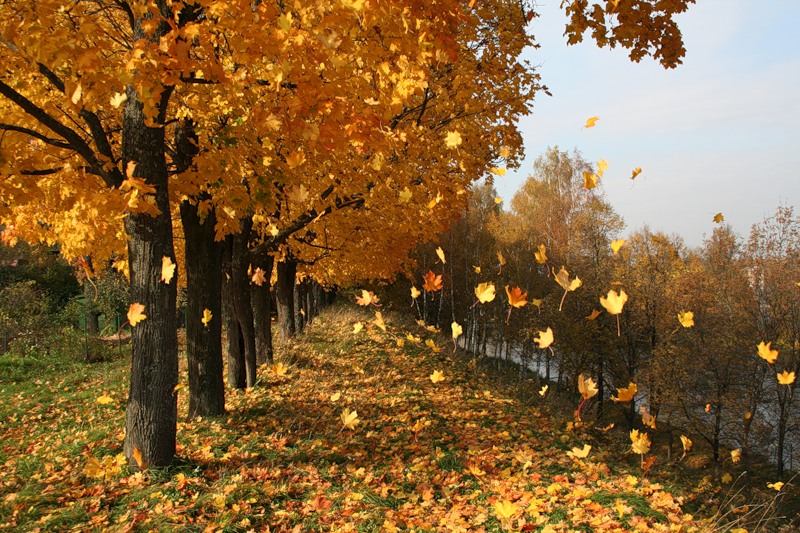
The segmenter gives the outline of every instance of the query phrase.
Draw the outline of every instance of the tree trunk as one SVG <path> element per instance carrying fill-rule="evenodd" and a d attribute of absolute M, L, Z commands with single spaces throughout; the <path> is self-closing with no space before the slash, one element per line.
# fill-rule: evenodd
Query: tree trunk
<path fill-rule="evenodd" d="M 246 386 L 251 387 L 255 385 L 257 374 L 257 364 L 255 332 L 248 271 L 250 264 L 250 253 L 248 247 L 252 225 L 252 219 L 248 217 L 241 220 L 241 232 L 233 237 L 231 268 L 233 299 L 235 314 L 239 327 L 244 354 L 244 358 L 246 381 Z"/>
<path fill-rule="evenodd" d="M 246 385 L 246 374 L 244 358 L 244 342 L 235 310 L 232 268 L 233 236 L 228 236 L 225 240 L 223 246 L 222 277 L 223 297 L 227 334 L 227 353 L 228 371 L 227 375 L 228 383 L 232 388 L 244 389 Z"/>
<path fill-rule="evenodd" d="M 295 336 L 294 305 L 294 290 L 296 270 L 296 262 L 291 260 L 287 260 L 277 263 L 276 301 L 277 299 L 278 323 L 280 332 L 283 342 Z"/>
<path fill-rule="evenodd" d="M 128 257 L 130 272 L 130 302 L 144 305 L 145 319 L 132 328 L 132 352 L 130 386 L 126 412 L 126 431 L 124 453 L 132 467 L 165 466 L 172 462 L 176 450 L 177 404 L 174 389 L 178 380 L 176 313 L 177 278 L 168 284 L 161 281 L 162 258 L 167 257 L 175 262 L 168 190 L 168 174 L 165 156 L 165 140 L 163 127 L 147 127 L 139 96 L 132 85 L 128 85 L 122 132 L 122 165 L 127 169 L 130 163 L 135 164 L 133 176 L 145 179 L 147 183 L 155 188 L 153 195 L 159 213 L 155 216 L 130 213 L 126 216 L 125 227 L 128 238 Z M 162 123 L 170 92 L 167 88 L 161 99 L 161 112 L 157 121 Z M 144 35 L 139 19 L 134 37 L 139 38 Z M 147 196 L 140 201 L 150 200 Z"/>
<path fill-rule="evenodd" d="M 296 334 L 302 333 L 305 326 L 307 316 L 304 309 L 304 304 L 306 297 L 307 286 L 305 281 L 294 284 L 294 308 L 295 330 Z"/>
<path fill-rule="evenodd" d="M 253 260 L 253 266 L 264 270 L 266 279 L 265 283 L 260 286 L 252 283 L 250 290 L 254 324 L 256 353 L 256 361 L 258 365 L 272 363 L 274 353 L 273 349 L 271 323 L 271 308 L 270 279 L 273 266 L 273 257 L 268 255 Z"/>
<path fill-rule="evenodd" d="M 222 253 L 220 244 L 215 241 L 216 216 L 213 210 L 201 222 L 197 206 L 184 201 L 180 207 L 185 239 L 185 265 L 187 277 L 187 299 L 186 328 L 189 394 L 188 418 L 224 415 L 225 409 L 225 397 L 223 376 L 222 337 L 221 265 Z M 211 320 L 206 324 L 201 323 L 206 309 L 211 312 Z"/>

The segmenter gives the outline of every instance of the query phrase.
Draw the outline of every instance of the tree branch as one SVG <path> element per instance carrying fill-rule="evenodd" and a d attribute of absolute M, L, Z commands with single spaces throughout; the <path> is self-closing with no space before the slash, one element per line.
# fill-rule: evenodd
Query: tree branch
<path fill-rule="evenodd" d="M 45 143 L 59 148 L 70 149 L 72 148 L 70 144 L 62 140 L 52 138 L 48 137 L 41 133 L 34 130 L 18 126 L 15 126 L 10 124 L 0 123 L 0 130 L 18 132 L 38 139 Z"/>

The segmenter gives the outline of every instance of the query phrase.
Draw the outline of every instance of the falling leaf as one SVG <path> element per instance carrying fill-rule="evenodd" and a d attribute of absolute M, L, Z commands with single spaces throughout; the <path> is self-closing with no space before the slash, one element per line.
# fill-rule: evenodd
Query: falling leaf
<path fill-rule="evenodd" d="M 597 162 L 597 173 L 599 177 L 603 176 L 608 167 L 608 162 L 604 159 L 602 159 Z"/>
<path fill-rule="evenodd" d="M 710 412 L 712 407 L 711 403 L 707 403 L 704 409 L 706 413 L 708 413 Z"/>
<path fill-rule="evenodd" d="M 584 184 L 584 188 L 590 190 L 598 186 L 598 179 L 599 179 L 598 175 L 587 171 L 583 171 Z"/>
<path fill-rule="evenodd" d="M 495 197 L 494 200 L 495 204 L 500 205 L 498 204 L 502 204 L 503 201 L 501 197 L 497 196 L 499 197 Z"/>
<path fill-rule="evenodd" d="M 724 220 L 724 216 L 721 212 L 714 215 L 713 219 L 713 223 L 714 222 L 718 224 L 722 223 Z"/>
<path fill-rule="evenodd" d="M 286 377 L 288 370 L 288 366 L 282 362 L 278 362 L 270 366 L 269 370 L 271 374 L 275 375 L 277 377 Z"/>
<path fill-rule="evenodd" d="M 600 119 L 599 116 L 594 116 L 587 119 L 587 120 L 584 127 L 586 129 L 594 127 L 599 119 Z"/>
<path fill-rule="evenodd" d="M 214 317 L 213 316 L 212 312 L 208 309 L 204 309 L 203 314 L 201 321 L 206 328 L 212 319 Z"/>
<path fill-rule="evenodd" d="M 444 380 L 444 376 L 443 372 L 438 370 L 434 370 L 432 374 L 429 377 L 432 383 L 436 384 Z"/>
<path fill-rule="evenodd" d="M 766 345 L 763 341 L 757 346 L 759 358 L 760 357 L 765 360 L 770 364 L 774 364 L 779 354 L 778 350 L 771 350 L 771 342 L 766 343 Z"/>
<path fill-rule="evenodd" d="M 641 455 L 647 454 L 649 452 L 651 444 L 648 434 L 644 432 L 640 433 L 637 429 L 633 429 L 630 433 L 630 439 L 632 443 L 631 450 L 632 448 L 633 452 Z"/>
<path fill-rule="evenodd" d="M 361 296 L 356 295 L 356 301 L 358 305 L 365 306 L 374 305 L 372 306 L 381 307 L 378 305 L 379 299 L 372 291 L 362 290 Z"/>
<path fill-rule="evenodd" d="M 372 321 L 372 323 L 383 331 L 386 332 L 387 330 L 386 325 L 383 319 L 381 312 L 376 311 L 375 315 L 376 319 Z"/>
<path fill-rule="evenodd" d="M 340 418 L 345 428 L 352 430 L 354 430 L 356 425 L 361 421 L 358 418 L 357 410 L 352 411 L 348 408 L 344 408 L 341 413 Z"/>
<path fill-rule="evenodd" d="M 582 459 L 587 458 L 592 448 L 592 445 L 584 444 L 583 448 L 573 447 L 572 450 L 567 452 L 567 455 L 573 458 L 577 458 Z"/>
<path fill-rule="evenodd" d="M 261 286 L 267 281 L 266 276 L 266 272 L 259 267 L 257 267 L 251 278 L 251 282 L 257 286 Z"/>
<path fill-rule="evenodd" d="M 132 457 L 139 468 L 143 468 L 145 467 L 145 463 L 143 459 L 143 455 L 141 450 L 139 448 L 135 447 L 133 448 Z"/>
<path fill-rule="evenodd" d="M 681 460 L 690 452 L 692 447 L 693 443 L 687 436 L 681 434 L 680 439 L 681 440 L 683 447 L 683 455 L 681 456 Z"/>
<path fill-rule="evenodd" d="M 549 385 L 544 385 L 539 391 L 539 395 L 543 397 L 545 396 L 549 388 Z"/>
<path fill-rule="evenodd" d="M 545 349 L 551 346 L 554 341 L 554 335 L 552 330 L 549 326 L 545 331 L 538 331 L 538 336 L 534 337 L 534 341 L 539 349 Z"/>
<path fill-rule="evenodd" d="M 498 263 L 499 261 L 500 270 L 498 274 L 502 272 L 502 267 L 506 265 L 506 260 L 504 256 L 501 251 L 498 251 L 497 253 Z"/>
<path fill-rule="evenodd" d="M 689 328 L 693 327 L 695 323 L 694 324 L 693 312 L 689 311 L 681 311 L 678 315 L 678 319 L 681 325 L 685 328 Z"/>
<path fill-rule="evenodd" d="M 97 403 L 101 405 L 106 405 L 111 403 L 114 401 L 112 397 L 109 396 L 104 394 L 104 395 L 99 396 L 96 400 Z"/>
<path fill-rule="evenodd" d="M 578 377 L 578 389 L 584 400 L 588 400 L 594 396 L 598 393 L 597 385 L 591 377 L 585 378 L 582 372 Z"/>
<path fill-rule="evenodd" d="M 638 390 L 637 385 L 634 383 L 630 382 L 626 388 L 617 388 L 617 397 L 612 397 L 612 401 L 617 402 L 628 402 L 632 401 Z"/>
<path fill-rule="evenodd" d="M 446 264 L 445 254 L 442 248 L 440 247 L 436 248 L 436 253 L 440 260 L 441 260 L 442 264 Z"/>
<path fill-rule="evenodd" d="M 362 322 L 358 322 L 354 324 L 353 330 L 353 334 L 358 334 L 363 328 L 363 324 Z"/>
<path fill-rule="evenodd" d="M 767 483 L 767 487 L 776 490 L 776 491 L 780 492 L 784 485 L 784 482 L 778 481 L 779 482 L 771 483 Z"/>
<path fill-rule="evenodd" d="M 162 262 L 161 279 L 164 283 L 169 284 L 175 273 L 176 265 L 172 261 L 169 256 L 162 257 Z"/>
<path fill-rule="evenodd" d="M 582 285 L 582 281 L 577 276 L 572 280 L 570 280 L 568 271 L 562 266 L 558 273 L 556 273 L 554 267 L 552 270 L 554 276 L 554 280 L 566 291 L 562 297 L 559 307 L 559 311 L 561 311 L 567 293 L 573 291 L 574 291 Z"/>
<path fill-rule="evenodd" d="M 539 264 L 546 264 L 547 260 L 546 248 L 544 244 L 540 244 L 537 251 L 534 252 L 535 261 Z"/>
<path fill-rule="evenodd" d="M 505 288 L 510 306 L 515 308 L 519 308 L 524 307 L 528 303 L 526 299 L 528 293 L 526 292 L 523 293 L 519 287 L 515 287 L 509 291 L 509 285 L 506 285 Z"/>
<path fill-rule="evenodd" d="M 592 321 L 599 317 L 602 312 L 598 310 L 594 309 L 593 309 L 592 313 L 584 318 L 588 319 L 586 320 Z"/>
<path fill-rule="evenodd" d="M 509 520 L 512 516 L 516 515 L 520 508 L 515 504 L 507 500 L 505 500 L 501 502 L 495 502 L 493 505 L 496 515 L 502 520 Z"/>
<path fill-rule="evenodd" d="M 795 372 L 790 372 L 785 370 L 782 372 L 777 374 L 777 380 L 779 384 L 788 386 L 792 385 L 795 381 L 796 377 Z"/>
<path fill-rule="evenodd" d="M 615 240 L 611 242 L 610 246 L 614 255 L 617 255 L 620 249 L 626 244 L 626 240 L 624 239 L 618 239 L 620 240 Z"/>
<path fill-rule="evenodd" d="M 493 301 L 496 295 L 494 283 L 492 282 L 483 282 L 478 285 L 475 289 L 475 294 L 477 298 L 479 303 L 487 303 Z"/>
<path fill-rule="evenodd" d="M 414 286 L 412 286 L 410 290 L 410 292 L 412 299 L 416 299 L 417 298 L 421 295 L 421 291 Z"/>
<path fill-rule="evenodd" d="M 451 325 L 452 338 L 455 340 L 456 339 L 463 334 L 463 327 L 456 322 L 454 320 Z"/>
<path fill-rule="evenodd" d="M 741 460 L 741 449 L 735 449 L 730 451 L 731 459 L 734 464 L 739 463 Z"/>
<path fill-rule="evenodd" d="M 641 409 L 642 422 L 644 426 L 649 427 L 652 429 L 656 429 L 656 423 L 657 421 L 656 416 L 650 414 L 646 406 L 642 406 Z"/>
<path fill-rule="evenodd" d="M 640 167 L 636 167 L 632 172 L 630 180 L 635 180 L 642 172 L 642 168 Z"/>
<path fill-rule="evenodd" d="M 482 273 L 481 272 L 481 267 L 479 266 L 473 266 L 473 271 L 478 274 Z"/>
<path fill-rule="evenodd" d="M 131 327 L 135 327 L 138 323 L 146 319 L 147 315 L 143 314 L 145 307 L 142 303 L 131 303 L 127 313 L 127 317 Z"/>
<path fill-rule="evenodd" d="M 442 281 L 442 275 L 437 275 L 432 271 L 429 270 L 423 277 L 424 281 L 423 285 L 423 289 L 428 292 L 437 292 L 443 288 Z"/>
<path fill-rule="evenodd" d="M 607 297 L 600 297 L 600 303 L 610 315 L 617 315 L 621 313 L 625 304 L 627 301 L 628 297 L 624 290 L 618 293 L 612 289 L 608 291 Z"/>
<path fill-rule="evenodd" d="M 425 345 L 432 349 L 433 353 L 438 353 L 442 351 L 442 349 L 436 345 L 435 341 L 432 339 L 428 339 L 425 341 Z"/>
<path fill-rule="evenodd" d="M 335 402 L 339 400 L 341 398 L 341 394 L 340 392 L 336 392 L 336 393 L 331 394 L 330 398 L 329 398 L 331 402 Z"/>
<path fill-rule="evenodd" d="M 461 134 L 457 131 L 447 131 L 445 139 L 445 143 L 446 147 L 452 149 L 458 147 L 462 143 L 462 139 Z"/>

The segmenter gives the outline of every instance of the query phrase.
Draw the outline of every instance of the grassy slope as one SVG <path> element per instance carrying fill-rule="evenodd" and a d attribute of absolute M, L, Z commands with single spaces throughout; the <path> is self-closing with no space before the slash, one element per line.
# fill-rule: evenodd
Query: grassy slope
<path fill-rule="evenodd" d="M 432 335 L 416 325 L 406 328 L 389 320 L 388 334 L 371 325 L 353 335 L 353 322 L 372 318 L 363 311 L 337 308 L 319 317 L 303 337 L 279 350 L 279 359 L 290 367 L 286 377 L 262 369 L 260 386 L 246 392 L 228 391 L 228 417 L 180 424 L 178 429 L 180 465 L 161 471 L 131 474 L 121 458 L 127 362 L 87 364 L 62 362 L 54 366 L 7 364 L 0 369 L 0 466 L 0 529 L 31 530 L 202 530 L 206 529 L 294 531 L 498 531 L 511 528 L 525 531 L 672 530 L 704 529 L 680 508 L 681 499 L 656 482 L 642 477 L 637 457 L 595 429 L 567 432 L 545 412 L 547 399 L 511 400 L 512 391 L 452 361 L 452 345 L 437 354 L 420 342 L 397 343 L 410 331 L 424 340 Z M 344 428 L 339 416 L 345 407 L 357 411 L 360 422 L 353 430 Z M 565 451 L 589 442 L 595 446 L 587 460 L 569 458 Z M 436 385 L 428 378 L 434 370 L 443 370 L 446 380 Z M 186 390 L 180 390 L 178 403 L 185 414 Z M 114 400 L 103 406 L 96 400 L 106 394 Z M 511 518 L 501 519 L 502 504 Z"/>

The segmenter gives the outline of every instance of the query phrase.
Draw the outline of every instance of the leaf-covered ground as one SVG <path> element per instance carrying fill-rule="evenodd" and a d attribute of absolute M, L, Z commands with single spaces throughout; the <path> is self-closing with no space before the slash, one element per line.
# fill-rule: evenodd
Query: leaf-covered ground
<path fill-rule="evenodd" d="M 323 313 L 299 340 L 279 349 L 278 358 L 289 371 L 262 369 L 260 385 L 245 392 L 227 391 L 228 417 L 180 423 L 178 430 L 180 464 L 165 470 L 131 473 L 121 457 L 128 361 L 92 364 L 61 362 L 46 364 L 20 360 L 3 363 L 0 385 L 0 419 L 2 426 L 0 497 L 0 529 L 29 530 L 298 531 L 660 531 L 704 530 L 704 526 L 682 510 L 681 487 L 667 487 L 641 474 L 638 458 L 595 429 L 568 432 L 546 412 L 546 398 L 521 399 L 453 357 L 451 345 L 437 352 L 423 342 L 434 335 L 416 326 L 403 327 L 387 318 L 388 333 L 372 324 L 353 334 L 353 324 L 368 317 L 359 311 L 339 308 Z M 587 460 L 569 457 L 567 451 L 587 444 L 594 446 Z M 345 408 L 358 414 L 354 429 L 345 428 L 342 417 Z M 178 390 L 181 412 L 185 414 L 187 390 Z M 430 379 L 435 370 L 445 377 L 440 383 Z"/>

